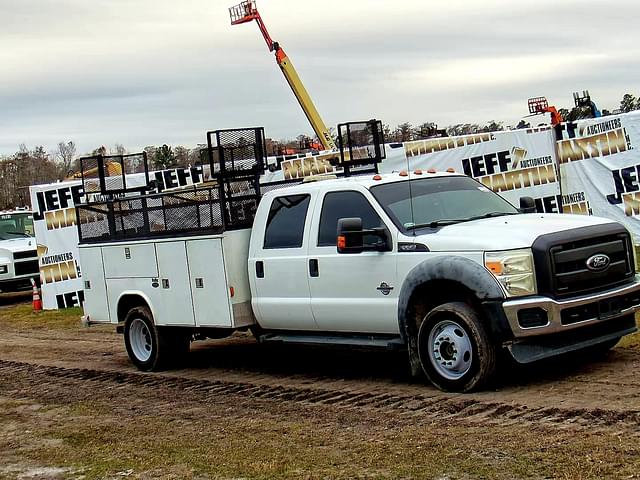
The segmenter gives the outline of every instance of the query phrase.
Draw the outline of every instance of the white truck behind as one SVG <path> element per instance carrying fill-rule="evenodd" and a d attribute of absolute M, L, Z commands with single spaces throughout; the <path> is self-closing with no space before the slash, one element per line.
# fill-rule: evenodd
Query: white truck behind
<path fill-rule="evenodd" d="M 34 235 L 32 212 L 25 210 L 11 210 L 9 211 L 0 211 L 0 291 L 12 291 L 26 285 L 30 285 L 31 279 L 39 280 L 39 268 L 36 241 Z"/>
<path fill-rule="evenodd" d="M 468 176 L 454 173 L 401 172 L 383 175 L 372 173 L 344 178 L 319 177 L 294 185 L 260 185 L 240 175 L 220 173 L 218 187 L 114 199 L 78 207 L 81 260 L 85 282 L 85 320 L 90 323 L 110 323 L 119 326 L 131 361 L 141 370 L 163 369 L 186 354 L 193 339 L 222 337 L 242 329 L 251 329 L 258 341 L 351 345 L 406 349 L 413 374 L 424 372 L 432 383 L 443 390 L 468 391 L 482 387 L 494 376 L 500 350 L 507 350 L 517 362 L 526 363 L 580 349 L 607 349 L 636 329 L 634 314 L 640 307 L 640 283 L 636 277 L 632 239 L 621 224 L 597 217 L 528 213 L 532 199 L 523 199 L 521 211 Z M 232 188 L 232 183 L 244 182 L 244 189 Z"/>

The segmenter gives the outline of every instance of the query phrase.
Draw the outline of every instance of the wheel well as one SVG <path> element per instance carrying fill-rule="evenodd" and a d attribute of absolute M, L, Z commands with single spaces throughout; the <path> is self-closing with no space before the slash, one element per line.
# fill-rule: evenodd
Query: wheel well
<path fill-rule="evenodd" d="M 133 294 L 128 294 L 121 297 L 118 303 L 117 312 L 118 323 L 124 322 L 126 314 L 133 308 L 141 306 L 149 307 L 147 303 L 144 298 L 139 295 Z"/>
<path fill-rule="evenodd" d="M 442 304 L 455 301 L 467 303 L 477 309 L 480 314 L 479 302 L 473 291 L 464 285 L 458 282 L 450 280 L 432 280 L 421 284 L 414 289 L 409 299 L 406 319 L 407 323 L 406 328 L 407 333 L 410 339 L 416 339 L 418 330 L 420 324 L 428 312 L 435 307 Z"/>

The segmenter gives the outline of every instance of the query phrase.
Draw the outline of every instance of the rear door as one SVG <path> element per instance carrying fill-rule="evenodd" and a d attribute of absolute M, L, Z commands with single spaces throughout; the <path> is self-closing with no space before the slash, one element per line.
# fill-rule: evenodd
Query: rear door
<path fill-rule="evenodd" d="M 261 326 L 266 329 L 311 330 L 316 328 L 310 303 L 307 261 L 306 252 L 313 200 L 311 194 L 296 194 L 275 197 L 271 202 L 263 236 L 254 248 L 249 264 L 249 275 L 253 277 L 255 289 L 252 301 L 252 306 Z"/>

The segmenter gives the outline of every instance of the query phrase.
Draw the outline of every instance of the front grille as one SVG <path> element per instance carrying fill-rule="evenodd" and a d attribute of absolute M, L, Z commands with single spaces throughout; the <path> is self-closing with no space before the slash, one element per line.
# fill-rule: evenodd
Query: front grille
<path fill-rule="evenodd" d="M 565 309 L 561 313 L 561 325 L 569 325 L 588 320 L 599 319 L 603 320 L 620 315 L 623 311 L 640 307 L 640 292 L 632 292 L 630 293 L 611 297 L 597 301 L 582 305 Z"/>
<path fill-rule="evenodd" d="M 39 274 L 39 264 L 38 260 L 31 260 L 29 261 L 19 262 L 14 264 L 15 275 L 18 276 L 30 274 Z"/>
<path fill-rule="evenodd" d="M 14 260 L 18 260 L 30 258 L 36 258 L 37 256 L 37 250 L 32 250 L 20 252 L 17 252 L 13 253 L 13 256 Z"/>
<path fill-rule="evenodd" d="M 564 298 L 603 291 L 627 283 L 634 277 L 633 248 L 629 234 L 624 227 L 615 223 L 578 228 L 541 236 L 532 245 L 539 293 L 557 298 Z M 610 260 L 609 267 L 601 271 L 590 270 L 587 266 L 587 260 L 597 254 L 607 255 Z"/>
<path fill-rule="evenodd" d="M 629 237 L 627 233 L 576 241 L 552 247 L 549 252 L 552 266 L 554 291 L 561 296 L 593 291 L 613 286 L 625 281 L 633 273 L 632 264 L 630 260 Z M 600 254 L 606 254 L 610 260 L 609 267 L 602 271 L 593 271 L 587 268 L 587 260 L 591 257 Z"/>

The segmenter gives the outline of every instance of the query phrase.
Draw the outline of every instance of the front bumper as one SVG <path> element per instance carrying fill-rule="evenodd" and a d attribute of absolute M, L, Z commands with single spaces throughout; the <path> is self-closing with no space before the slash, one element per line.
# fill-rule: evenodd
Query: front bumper
<path fill-rule="evenodd" d="M 541 296 L 510 300 L 503 302 L 503 308 L 513 335 L 516 339 L 563 332 L 599 323 L 634 313 L 640 309 L 640 276 L 636 276 L 633 283 L 602 292 L 561 301 Z M 524 316 L 531 311 L 540 314 L 546 313 L 547 322 L 532 326 L 524 320 Z"/>

